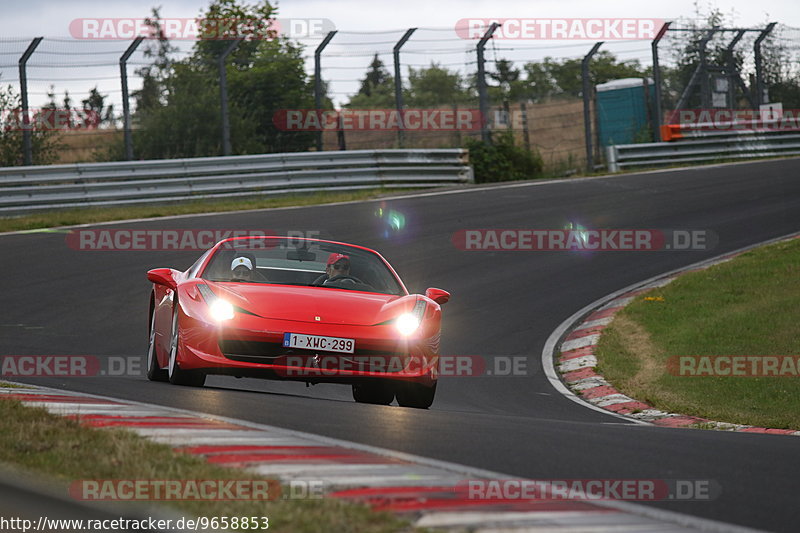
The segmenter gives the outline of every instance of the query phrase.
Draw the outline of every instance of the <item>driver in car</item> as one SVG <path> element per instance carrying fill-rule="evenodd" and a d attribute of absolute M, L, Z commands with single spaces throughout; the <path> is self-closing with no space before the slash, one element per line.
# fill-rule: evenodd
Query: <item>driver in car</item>
<path fill-rule="evenodd" d="M 350 275 L 350 256 L 338 253 L 331 253 L 328 258 L 326 265 L 326 272 L 314 281 L 313 285 L 326 285 L 333 282 L 340 281 L 348 281 L 352 282 L 355 280 Z"/>
<path fill-rule="evenodd" d="M 342 278 L 349 277 L 350 275 L 350 257 L 346 255 L 338 253 L 331 253 L 327 261 L 326 272 L 327 277 L 323 284 Z"/>

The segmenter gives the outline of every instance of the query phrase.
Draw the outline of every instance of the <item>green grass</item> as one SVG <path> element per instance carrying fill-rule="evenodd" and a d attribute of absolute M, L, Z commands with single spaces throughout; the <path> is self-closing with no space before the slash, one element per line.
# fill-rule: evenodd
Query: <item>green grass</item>
<path fill-rule="evenodd" d="M 198 200 L 173 204 L 102 208 L 96 207 L 56 211 L 18 217 L 0 217 L 0 232 L 19 231 L 121 220 L 162 217 L 175 215 L 246 210 L 294 206 L 303 206 L 339 202 L 366 200 L 376 198 L 390 193 L 387 189 L 376 189 L 358 191 L 338 192 L 322 192 L 303 195 L 299 194 L 276 197 L 266 196 L 240 199 Z M 391 194 L 400 194 L 408 189 L 392 189 Z"/>
<path fill-rule="evenodd" d="M 224 468 L 207 463 L 203 458 L 173 451 L 169 446 L 152 442 L 127 430 L 86 428 L 74 420 L 50 414 L 44 409 L 24 406 L 16 400 L 0 400 L 0 461 L 46 475 L 65 488 L 73 481 L 109 479 L 206 480 L 260 479 L 242 470 Z M 268 516 L 271 530 L 302 533 L 328 531 L 355 532 L 391 532 L 413 530 L 407 523 L 390 514 L 374 512 L 364 506 L 331 498 L 310 500 L 230 501 L 175 502 L 169 504 L 190 516 Z"/>
<path fill-rule="evenodd" d="M 684 377 L 673 375 L 666 370 L 669 356 L 692 355 L 800 355 L 800 339 L 798 335 L 800 288 L 800 240 L 794 239 L 750 251 L 732 260 L 699 272 L 683 275 L 668 285 L 641 296 L 619 313 L 601 337 L 597 353 L 601 373 L 620 390 L 659 409 L 707 418 L 712 420 L 784 429 L 800 429 L 800 377 Z M 645 300 L 645 296 L 664 298 Z"/>

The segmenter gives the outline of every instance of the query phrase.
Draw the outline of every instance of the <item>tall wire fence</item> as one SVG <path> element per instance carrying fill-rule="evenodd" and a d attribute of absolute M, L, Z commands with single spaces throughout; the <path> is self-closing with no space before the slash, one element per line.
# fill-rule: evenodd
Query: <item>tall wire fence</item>
<path fill-rule="evenodd" d="M 586 165 L 588 148 L 601 159 L 594 91 L 589 96 L 589 123 L 585 121 L 583 91 L 564 91 L 544 95 L 536 92 L 537 82 L 525 65 L 572 61 L 579 65 L 595 43 L 584 41 L 554 42 L 488 39 L 484 51 L 487 85 L 485 126 L 491 133 L 511 131 L 517 145 L 538 152 L 549 169 L 567 172 Z M 54 101 L 58 107 L 80 107 L 94 87 L 113 108 L 109 121 L 97 127 L 59 131 L 61 145 L 56 162 L 65 163 L 124 158 L 122 125 L 122 90 L 120 80 L 120 59 L 131 41 L 78 40 L 44 37 L 26 64 L 29 107 L 45 107 Z M 429 106 L 442 111 L 476 110 L 481 108 L 476 39 L 461 39 L 452 28 L 417 28 L 399 50 L 399 69 L 403 91 L 409 88 L 409 75 L 435 65 L 459 76 L 463 90 L 458 100 Z M 393 50 L 408 29 L 369 32 L 337 31 L 319 55 L 321 77 L 334 108 L 341 109 L 357 94 L 371 62 L 377 56 L 391 76 L 395 73 Z M 327 130 L 320 136 L 322 150 L 406 147 L 461 147 L 470 139 L 481 139 L 481 128 L 430 130 Z M 783 69 L 783 76 L 792 75 L 796 81 L 800 50 L 800 29 L 778 25 L 769 36 L 772 44 L 766 63 L 766 84 L 775 79 L 774 69 Z M 599 50 L 613 54 L 616 61 L 635 65 L 646 77 L 653 77 L 653 48 L 650 40 L 606 41 Z M 0 39 L 0 84 L 20 93 L 19 60 L 32 41 L 25 39 Z M 747 32 L 735 46 L 744 89 L 735 95 L 731 106 L 747 105 L 745 90 L 751 93 L 756 83 L 752 51 L 757 32 Z M 687 37 L 675 28 L 666 32 L 658 46 L 661 69 L 675 71 L 692 60 L 684 53 Z M 132 94 L 141 88 L 142 78 L 136 71 L 153 63 L 147 52 L 153 43 L 144 42 L 127 61 L 128 82 Z M 679 76 L 662 79 L 662 113 L 658 120 L 663 121 L 679 102 L 684 87 Z M 307 76 L 314 75 L 315 52 L 326 35 L 300 39 Z M 497 76 L 505 60 L 519 71 L 516 92 L 503 87 Z M 709 38 L 708 49 L 718 50 L 730 44 L 735 32 L 717 31 Z M 170 55 L 176 62 L 191 56 L 193 42 L 175 42 L 176 50 Z M 391 109 L 397 105 L 392 89 L 386 108 Z M 648 141 L 655 134 L 652 129 L 639 140 Z M 137 136 L 137 125 L 134 119 L 132 135 Z M 205 110 L 216 116 L 220 110 Z"/>

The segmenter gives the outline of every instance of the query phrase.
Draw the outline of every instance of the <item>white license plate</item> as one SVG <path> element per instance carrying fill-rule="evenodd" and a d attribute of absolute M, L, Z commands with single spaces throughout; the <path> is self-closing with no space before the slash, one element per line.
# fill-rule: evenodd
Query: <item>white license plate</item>
<path fill-rule="evenodd" d="M 346 353 L 354 353 L 355 347 L 355 339 L 311 335 L 292 333 L 285 333 L 283 340 L 283 347 Z"/>

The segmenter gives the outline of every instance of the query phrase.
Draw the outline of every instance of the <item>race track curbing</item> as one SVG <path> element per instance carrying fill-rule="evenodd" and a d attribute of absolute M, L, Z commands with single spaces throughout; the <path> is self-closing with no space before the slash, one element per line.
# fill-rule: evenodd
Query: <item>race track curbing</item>
<path fill-rule="evenodd" d="M 681 275 L 691 272 L 704 270 L 714 265 L 728 261 L 754 247 L 781 241 L 800 238 L 796 235 L 776 239 L 707 261 L 699 265 L 695 264 L 637 286 L 616 296 L 567 328 L 568 333 L 552 355 L 556 363 L 555 367 L 561 379 L 572 393 L 588 404 L 640 423 L 644 422 L 663 427 L 705 429 L 742 432 L 800 436 L 800 431 L 788 429 L 776 429 L 714 421 L 699 417 L 661 411 L 645 403 L 627 396 L 619 391 L 601 375 L 596 372 L 597 362 L 595 351 L 603 331 L 613 319 L 615 314 L 631 302 L 639 295 L 652 289 L 665 286 Z"/>
<path fill-rule="evenodd" d="M 504 532 L 508 533 L 568 531 L 617 532 L 621 530 L 671 532 L 688 531 L 749 532 L 756 530 L 616 499 L 598 500 L 578 493 L 568 498 L 510 498 L 499 495 L 471 497 L 467 488 L 469 482 L 488 484 L 516 480 L 513 476 L 332 438 L 224 417 L 133 401 L 30 385 L 19 388 L 0 388 L 0 399 L 15 399 L 28 406 L 41 407 L 52 413 L 78 419 L 84 426 L 125 428 L 152 440 L 172 446 L 176 451 L 198 455 L 215 464 L 242 469 L 289 485 L 313 482 L 322 486 L 325 498 L 337 498 L 367 505 L 374 510 L 393 512 L 410 521 L 413 526 L 448 531 Z"/>

